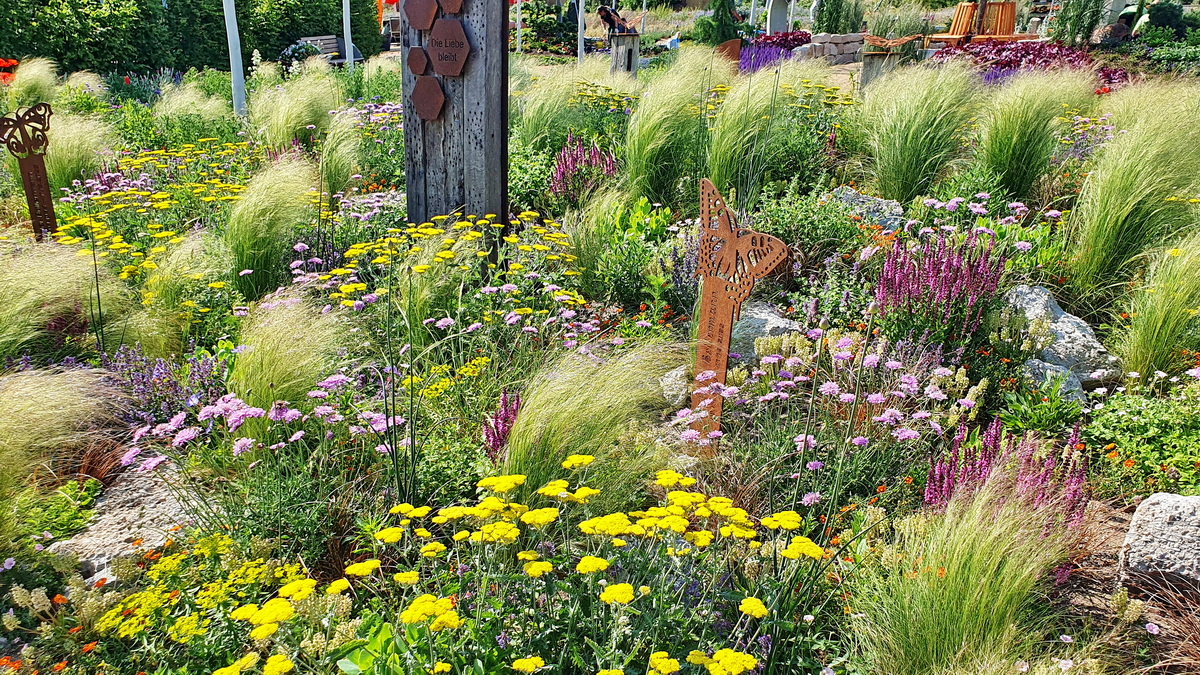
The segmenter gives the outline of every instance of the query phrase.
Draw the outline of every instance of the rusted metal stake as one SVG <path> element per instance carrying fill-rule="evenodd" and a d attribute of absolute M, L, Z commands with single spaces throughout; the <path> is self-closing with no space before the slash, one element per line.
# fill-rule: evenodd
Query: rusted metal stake
<path fill-rule="evenodd" d="M 49 119 L 53 113 L 49 104 L 43 102 L 26 109 L 13 112 L 0 118 L 0 143 L 17 158 L 36 241 L 43 241 L 57 226 L 44 157 L 48 144 Z"/>

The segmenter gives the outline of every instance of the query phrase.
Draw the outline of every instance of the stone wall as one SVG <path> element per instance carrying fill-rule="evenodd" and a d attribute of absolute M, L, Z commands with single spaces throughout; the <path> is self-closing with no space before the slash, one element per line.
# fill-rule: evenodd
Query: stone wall
<path fill-rule="evenodd" d="M 846 64 L 861 61 L 861 55 L 864 43 L 862 33 L 838 34 L 819 33 L 812 36 L 812 40 L 810 44 L 793 49 L 794 58 L 823 58 L 832 65 Z"/>

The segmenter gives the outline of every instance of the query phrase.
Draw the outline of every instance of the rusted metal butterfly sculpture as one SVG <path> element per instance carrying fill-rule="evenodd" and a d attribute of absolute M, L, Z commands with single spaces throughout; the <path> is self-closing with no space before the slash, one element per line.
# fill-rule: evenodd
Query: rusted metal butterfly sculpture
<path fill-rule="evenodd" d="M 699 258 L 696 275 L 702 282 L 699 335 L 695 367 L 696 377 L 692 402 L 693 411 L 707 411 L 707 415 L 691 425 L 705 440 L 711 432 L 719 430 L 719 420 L 722 408 L 722 396 L 702 390 L 710 388 L 713 382 L 725 383 L 733 324 L 738 320 L 742 303 L 749 298 L 756 281 L 772 273 L 789 258 L 789 249 L 783 241 L 771 236 L 738 227 L 736 218 L 711 181 L 702 178 L 701 186 Z"/>
<path fill-rule="evenodd" d="M 43 102 L 26 109 L 13 112 L 0 118 L 0 144 L 17 158 L 36 239 L 41 242 L 56 226 L 53 203 L 44 158 L 48 145 L 49 120 L 53 112 L 49 104 Z"/>

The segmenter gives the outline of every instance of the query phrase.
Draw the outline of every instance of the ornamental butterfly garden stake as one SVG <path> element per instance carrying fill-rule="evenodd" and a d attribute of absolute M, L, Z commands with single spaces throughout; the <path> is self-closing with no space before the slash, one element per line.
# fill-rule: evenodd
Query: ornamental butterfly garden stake
<path fill-rule="evenodd" d="M 36 240 L 41 241 L 55 228 L 56 222 L 44 157 L 48 144 L 49 119 L 52 114 L 50 105 L 43 102 L 26 109 L 13 112 L 0 118 L 0 142 L 18 161 Z"/>
<path fill-rule="evenodd" d="M 778 238 L 738 227 L 736 218 L 711 181 L 702 178 L 701 185 L 699 260 L 696 275 L 701 281 L 701 301 L 692 410 L 708 413 L 691 424 L 698 433 L 703 440 L 718 437 L 722 407 L 721 385 L 725 383 L 733 325 L 738 319 L 742 303 L 749 298 L 755 282 L 776 270 L 789 256 L 788 247 Z"/>

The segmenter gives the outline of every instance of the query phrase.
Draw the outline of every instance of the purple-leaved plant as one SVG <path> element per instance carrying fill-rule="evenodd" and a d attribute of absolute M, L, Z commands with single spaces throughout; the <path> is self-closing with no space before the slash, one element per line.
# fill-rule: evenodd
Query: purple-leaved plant
<path fill-rule="evenodd" d="M 594 142 L 589 144 L 569 132 L 566 144 L 559 153 L 556 159 L 550 187 L 551 192 L 559 197 L 569 197 L 574 200 L 580 199 L 607 178 L 614 176 L 617 171 L 615 155 L 602 149 Z"/>
<path fill-rule="evenodd" d="M 505 389 L 501 394 L 497 410 L 494 415 L 484 421 L 483 428 L 484 441 L 488 458 L 497 466 L 504 460 L 504 450 L 510 433 L 515 423 L 520 404 L 520 395 L 515 393 L 510 396 Z"/>

